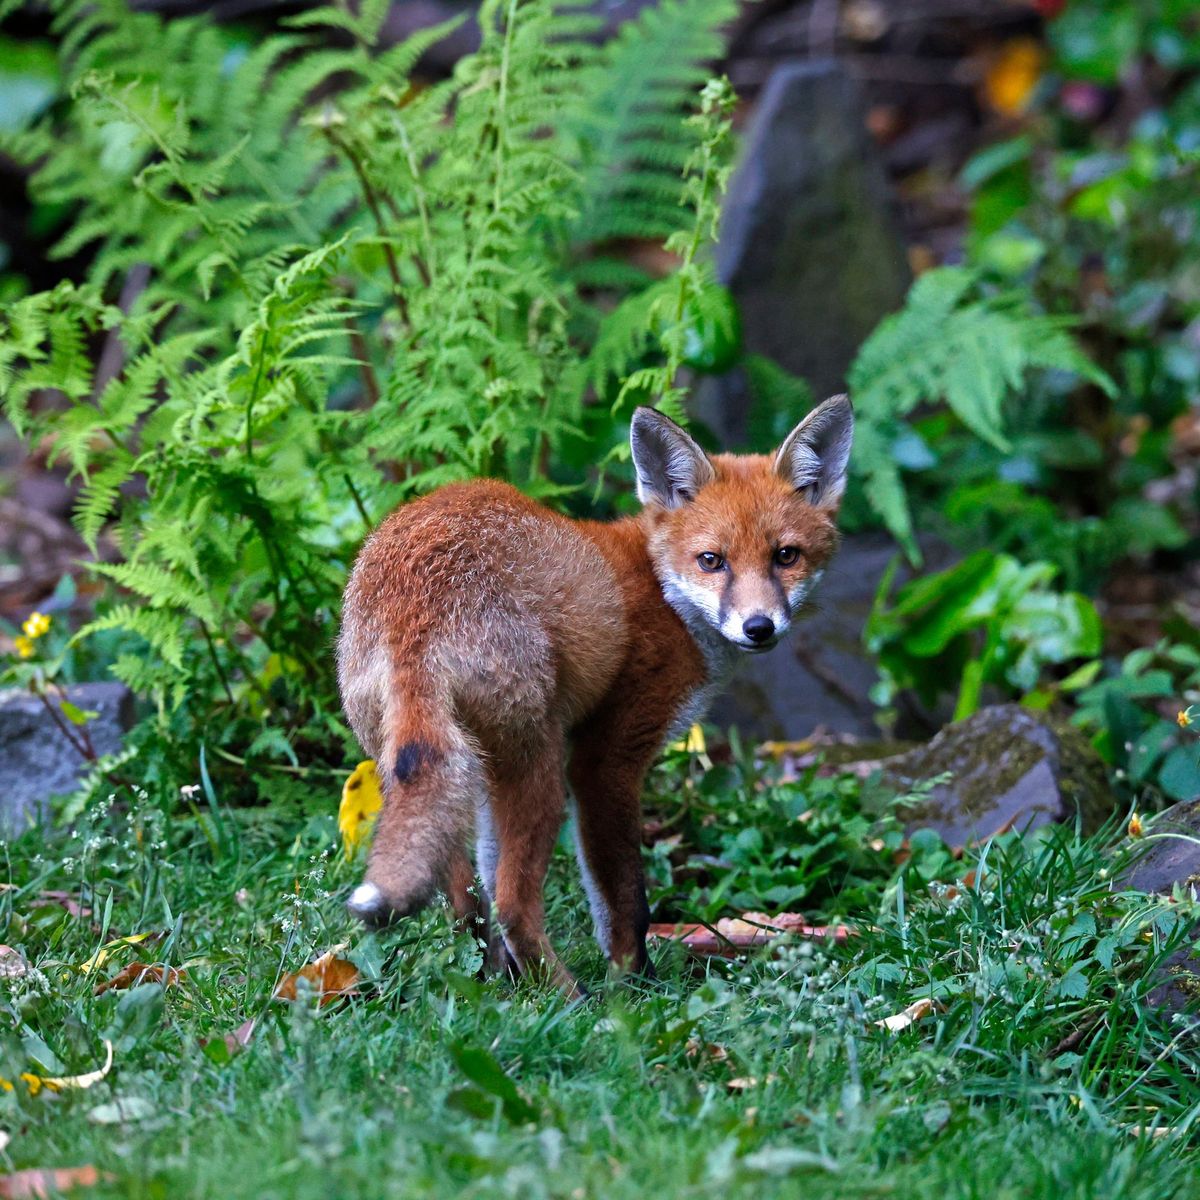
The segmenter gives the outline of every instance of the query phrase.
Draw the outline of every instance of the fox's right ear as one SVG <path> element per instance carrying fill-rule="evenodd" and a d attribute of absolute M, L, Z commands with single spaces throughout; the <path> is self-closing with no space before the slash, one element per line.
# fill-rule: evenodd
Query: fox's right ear
<path fill-rule="evenodd" d="M 631 450 L 637 478 L 637 494 L 643 504 L 654 501 L 669 509 L 676 508 L 693 499 L 702 486 L 715 480 L 714 468 L 704 452 L 684 430 L 663 414 L 649 407 L 639 407 L 634 413 L 631 426 Z"/>

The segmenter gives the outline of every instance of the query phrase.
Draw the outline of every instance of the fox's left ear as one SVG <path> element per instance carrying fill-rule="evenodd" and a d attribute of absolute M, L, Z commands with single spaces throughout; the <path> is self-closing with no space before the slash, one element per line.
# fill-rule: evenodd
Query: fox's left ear
<path fill-rule="evenodd" d="M 778 451 L 774 469 L 814 505 L 832 508 L 838 503 L 844 489 L 853 436 L 853 415 L 851 403 L 845 394 L 828 398 L 815 409 L 791 432 Z"/>

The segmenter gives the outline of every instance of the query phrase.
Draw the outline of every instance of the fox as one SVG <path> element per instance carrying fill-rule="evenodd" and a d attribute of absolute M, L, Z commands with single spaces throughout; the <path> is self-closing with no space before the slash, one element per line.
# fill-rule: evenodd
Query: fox
<path fill-rule="evenodd" d="M 568 518 L 494 479 L 452 483 L 399 507 L 370 534 L 357 556 L 346 586 L 337 650 L 338 680 L 345 714 L 365 752 L 376 761 L 383 797 L 363 880 L 349 896 L 348 910 L 369 926 L 384 926 L 445 895 L 459 921 L 481 937 L 490 967 L 550 981 L 572 1000 L 586 994 L 555 951 L 546 933 L 543 891 L 551 857 L 568 811 L 596 938 L 614 972 L 653 974 L 646 943 L 650 917 L 642 861 L 641 791 L 645 776 L 664 744 L 697 721 L 740 657 L 768 652 L 787 634 L 833 554 L 853 435 L 853 410 L 847 396 L 833 396 L 803 418 L 772 455 L 707 454 L 684 429 L 656 409 L 640 406 L 631 417 L 630 446 L 641 512 L 608 522 Z"/>

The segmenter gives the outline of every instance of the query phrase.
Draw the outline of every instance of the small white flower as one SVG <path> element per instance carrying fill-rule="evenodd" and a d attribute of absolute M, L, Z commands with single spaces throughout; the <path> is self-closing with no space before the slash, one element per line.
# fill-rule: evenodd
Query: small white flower
<path fill-rule="evenodd" d="M 184 785 L 180 787 L 180 792 L 183 797 L 190 800 L 196 793 L 200 791 L 200 785 L 193 784 L 191 785 Z"/>

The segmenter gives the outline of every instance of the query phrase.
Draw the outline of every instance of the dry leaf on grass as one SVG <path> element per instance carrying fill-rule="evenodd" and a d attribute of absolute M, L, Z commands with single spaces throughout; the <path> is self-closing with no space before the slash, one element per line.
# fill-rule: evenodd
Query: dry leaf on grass
<path fill-rule="evenodd" d="M 250 1045 L 256 1026 L 256 1019 L 252 1018 L 246 1021 L 234 1031 L 224 1035 L 224 1042 L 231 1054 Z"/>
<path fill-rule="evenodd" d="M 103 945 L 89 958 L 75 968 L 82 973 L 89 973 L 99 969 L 118 950 L 123 947 L 135 945 L 151 939 L 157 939 L 161 934 L 151 931 L 115 939 Z"/>
<path fill-rule="evenodd" d="M 685 1048 L 686 1057 L 690 1060 L 706 1060 L 714 1062 L 726 1061 L 730 1055 L 727 1047 L 719 1043 L 704 1042 L 697 1038 L 693 1037 L 688 1039 Z"/>
<path fill-rule="evenodd" d="M 900 1012 L 873 1022 L 873 1024 L 890 1032 L 896 1032 L 904 1030 L 935 1011 L 936 1007 L 935 1002 L 928 998 L 921 998 Z"/>
<path fill-rule="evenodd" d="M 223 1065 L 247 1047 L 251 1042 L 257 1023 L 256 1018 L 250 1018 L 235 1030 L 218 1037 L 201 1039 L 200 1044 L 208 1058 L 219 1065 Z"/>
<path fill-rule="evenodd" d="M 5 1176 L 0 1176 L 0 1197 L 4 1200 L 42 1200 L 78 1187 L 94 1187 L 109 1176 L 102 1176 L 95 1166 L 87 1165 L 78 1167 L 27 1169 Z"/>
<path fill-rule="evenodd" d="M 776 1082 L 779 1077 L 772 1072 L 762 1079 L 754 1076 L 739 1077 L 728 1080 L 725 1086 L 731 1090 L 747 1090 L 757 1087 L 761 1084 L 770 1084 Z"/>
<path fill-rule="evenodd" d="M 58 1077 L 39 1077 L 42 1085 L 54 1091 L 67 1090 L 76 1090 L 89 1088 L 106 1077 L 113 1065 L 113 1046 L 110 1040 L 105 1039 L 106 1060 L 102 1067 L 94 1071 L 74 1076 Z"/>
<path fill-rule="evenodd" d="M 1147 1137 L 1153 1139 L 1165 1138 L 1177 1132 L 1176 1127 L 1168 1125 L 1146 1126 L 1141 1124 L 1124 1127 L 1129 1134 L 1136 1137 Z"/>
<path fill-rule="evenodd" d="M 74 1076 L 56 1077 L 46 1077 L 27 1072 L 22 1073 L 19 1078 L 28 1087 L 30 1095 L 36 1095 L 44 1088 L 51 1091 L 76 1090 L 89 1088 L 104 1078 L 111 1069 L 113 1062 L 113 1046 L 109 1040 L 105 1038 L 106 1059 L 105 1064 L 97 1070 Z M 8 1079 L 0 1078 L 0 1088 L 11 1092 L 15 1085 Z"/>
<path fill-rule="evenodd" d="M 123 990 L 145 983 L 154 983 L 166 986 L 176 986 L 186 975 L 186 969 L 169 967 L 164 964 L 149 964 L 134 960 L 110 979 L 99 983 L 94 990 L 96 995 L 100 995 L 110 990 Z"/>
<path fill-rule="evenodd" d="M 298 981 L 304 978 L 319 997 L 322 1006 L 333 1002 L 342 997 L 356 994 L 359 973 L 354 964 L 337 956 L 337 952 L 345 947 L 338 946 L 324 954 L 295 973 L 286 974 L 275 990 L 274 998 L 292 1001 L 297 999 Z"/>
<path fill-rule="evenodd" d="M 816 940 L 846 941 L 853 931 L 845 925 L 829 926 L 809 925 L 801 914 L 787 913 L 771 916 L 750 911 L 741 918 L 722 918 L 712 927 L 696 923 L 666 924 L 651 924 L 647 936 L 658 939 L 679 941 L 695 954 L 701 955 L 733 957 L 742 950 L 764 945 L 785 934 Z"/>
<path fill-rule="evenodd" d="M 382 805 L 382 798 L 375 760 L 366 760 L 359 763 L 345 781 L 338 813 L 338 827 L 342 837 L 347 859 L 352 857 L 356 849 L 369 835 Z"/>
<path fill-rule="evenodd" d="M 70 916 L 81 919 L 92 916 L 92 908 L 81 906 L 72 893 L 61 890 L 43 890 L 33 899 L 29 903 L 31 908 L 39 908 L 57 905 L 65 909 Z"/>

